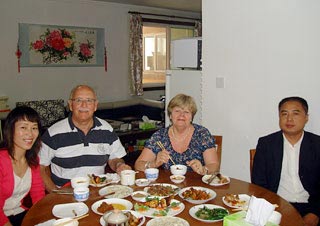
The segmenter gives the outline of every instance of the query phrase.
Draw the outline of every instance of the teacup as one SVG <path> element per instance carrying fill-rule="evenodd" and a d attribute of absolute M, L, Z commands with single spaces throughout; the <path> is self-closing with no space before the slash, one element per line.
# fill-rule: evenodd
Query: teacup
<path fill-rule="evenodd" d="M 159 169 L 155 168 L 149 168 L 145 170 L 145 174 L 146 178 L 150 181 L 154 181 L 157 180 L 157 179 L 159 175 Z"/>
<path fill-rule="evenodd" d="M 85 201 L 89 198 L 89 188 L 85 187 L 78 187 L 74 189 L 74 198 L 78 201 L 80 202 Z"/>
<path fill-rule="evenodd" d="M 120 172 L 121 184 L 124 185 L 134 185 L 135 183 L 135 176 L 136 172 L 133 170 L 124 170 Z"/>

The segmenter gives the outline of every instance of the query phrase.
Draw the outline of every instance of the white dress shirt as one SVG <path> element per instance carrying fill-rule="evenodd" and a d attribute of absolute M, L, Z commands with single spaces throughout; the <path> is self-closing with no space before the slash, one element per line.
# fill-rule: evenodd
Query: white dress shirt
<path fill-rule="evenodd" d="M 304 134 L 304 132 L 299 141 L 292 146 L 283 134 L 284 141 L 282 167 L 280 181 L 277 193 L 279 195 L 286 200 L 290 202 L 308 203 L 309 194 L 304 188 L 301 182 L 299 175 L 299 157 L 301 144 Z"/>

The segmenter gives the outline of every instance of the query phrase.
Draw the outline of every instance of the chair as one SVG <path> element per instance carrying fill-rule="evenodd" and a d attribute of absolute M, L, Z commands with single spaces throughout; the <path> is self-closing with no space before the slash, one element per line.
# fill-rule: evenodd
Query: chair
<path fill-rule="evenodd" d="M 252 176 L 252 171 L 254 158 L 256 151 L 256 149 L 250 149 L 250 179 Z"/>
<path fill-rule="evenodd" d="M 55 123 L 56 122 L 64 118 L 65 118 L 66 112 L 65 114 L 64 100 L 60 99 L 56 99 L 58 100 L 44 100 L 34 101 L 18 102 L 17 101 L 16 106 L 28 106 L 32 108 L 37 111 L 41 119 L 41 122 L 43 127 L 48 127 Z"/>
<path fill-rule="evenodd" d="M 219 162 L 220 162 L 220 166 L 221 165 L 221 161 L 222 147 L 222 136 L 217 135 L 213 135 L 213 136 L 215 140 L 217 153 Z"/>

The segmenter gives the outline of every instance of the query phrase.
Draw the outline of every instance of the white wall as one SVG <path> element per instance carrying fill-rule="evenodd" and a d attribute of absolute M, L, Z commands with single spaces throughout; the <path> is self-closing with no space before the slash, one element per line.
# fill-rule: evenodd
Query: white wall
<path fill-rule="evenodd" d="M 315 133 L 320 133 L 320 97 L 319 93 L 320 75 L 320 44 L 320 2 L 316 0 L 266 0 L 262 1 L 250 0 L 203 0 L 203 88 L 203 124 L 209 128 L 212 133 L 223 135 L 222 156 L 222 172 L 233 177 L 249 181 L 249 148 L 255 148 L 259 137 L 270 133 L 279 129 L 278 124 L 277 105 L 282 98 L 293 95 L 303 96 L 308 101 L 310 110 L 310 119 L 306 129 Z M 216 88 L 216 77 L 223 77 L 225 81 L 225 88 Z"/>
<path fill-rule="evenodd" d="M 157 9 L 148 7 L 142 7 L 112 3 L 99 2 L 86 0 L 1 0 L 0 5 L 0 27 L 1 31 L 0 40 L 0 96 L 4 95 L 9 96 L 9 101 L 10 107 L 14 107 L 17 101 L 48 99 L 54 99 L 61 98 L 67 100 L 71 88 L 78 84 L 88 84 L 97 90 L 100 101 L 109 101 L 122 100 L 130 98 L 128 78 L 128 61 L 129 38 L 128 11 L 133 11 L 146 12 L 193 17 L 194 16 L 199 17 L 199 14 L 181 12 Z M 16 47 L 18 39 L 18 22 L 25 23 L 97 27 L 105 29 L 105 43 L 108 54 L 108 72 L 106 73 L 103 67 L 81 67 L 21 68 L 21 73 L 17 73 L 17 59 L 15 55 Z M 157 100 L 160 95 L 156 94 Z"/>

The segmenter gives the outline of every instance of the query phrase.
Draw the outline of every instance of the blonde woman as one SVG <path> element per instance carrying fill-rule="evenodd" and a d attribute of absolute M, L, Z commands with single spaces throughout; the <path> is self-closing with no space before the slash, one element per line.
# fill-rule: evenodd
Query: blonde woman
<path fill-rule="evenodd" d="M 209 130 L 202 126 L 192 123 L 194 117 L 197 111 L 197 107 L 193 98 L 190 96 L 183 94 L 178 94 L 170 101 L 167 110 L 171 123 L 169 127 L 161 129 L 153 134 L 151 138 L 147 141 L 141 154 L 135 163 L 135 169 L 138 170 L 143 171 L 147 168 L 157 168 L 161 166 L 165 169 L 170 169 L 170 167 L 173 163 L 169 160 L 169 156 L 173 159 L 176 164 L 188 165 L 188 171 L 193 171 L 201 175 L 213 173 L 219 169 L 219 163 L 217 154 L 215 148 L 215 141 Z M 162 150 L 157 144 L 159 140 L 164 146 L 166 150 Z"/>

